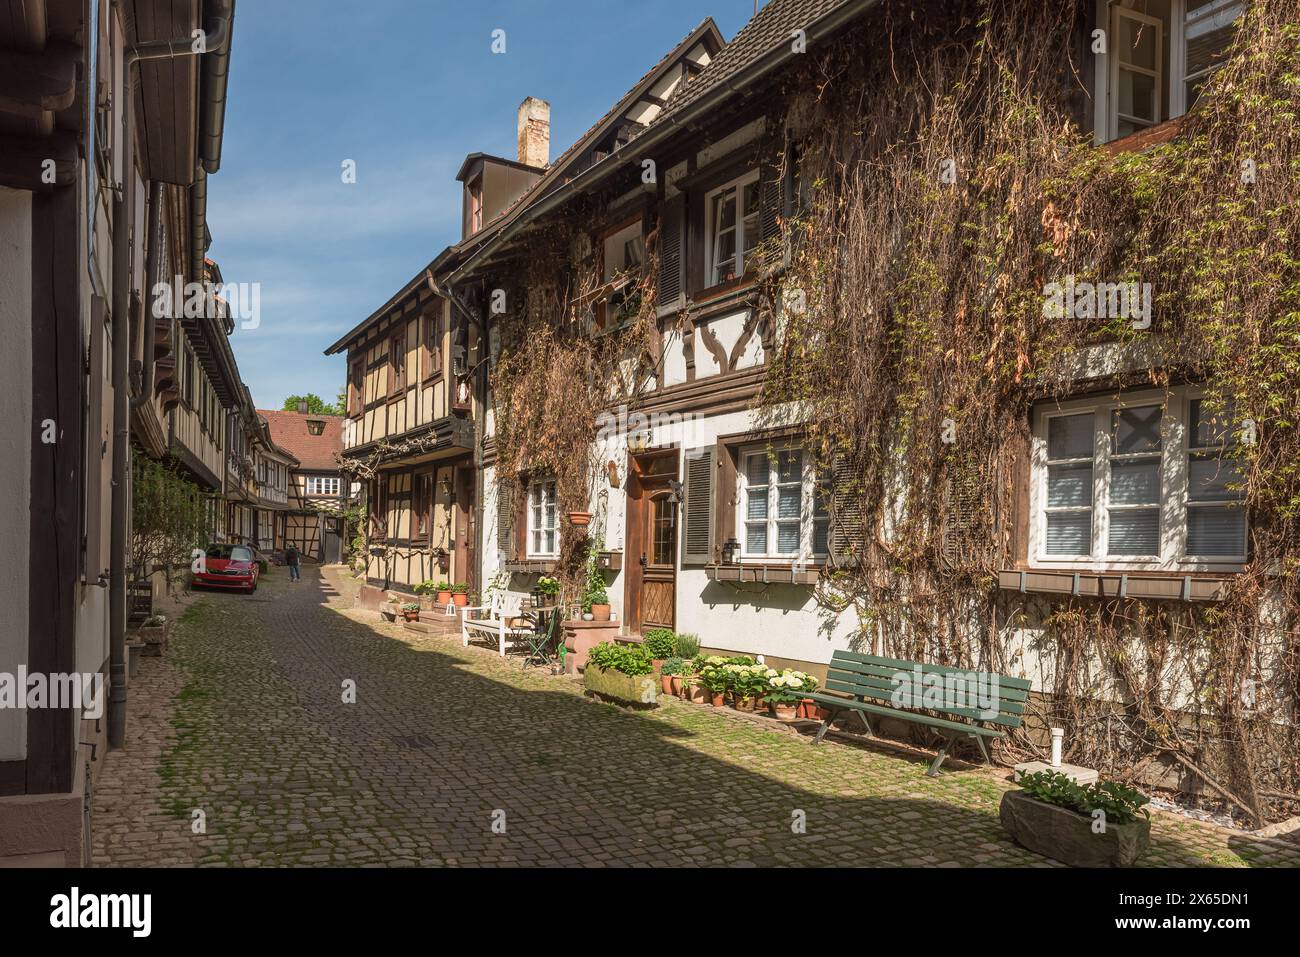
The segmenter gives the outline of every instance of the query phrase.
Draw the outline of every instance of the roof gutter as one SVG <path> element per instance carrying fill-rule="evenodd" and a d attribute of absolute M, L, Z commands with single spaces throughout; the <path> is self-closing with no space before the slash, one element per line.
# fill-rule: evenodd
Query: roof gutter
<path fill-rule="evenodd" d="M 195 180 L 190 189 L 191 237 L 191 280 L 203 282 L 203 262 L 208 246 L 206 219 L 207 197 L 207 175 L 219 171 L 229 70 L 230 44 L 232 37 L 235 0 L 205 0 L 206 49 L 201 62 L 200 99 L 199 156 Z"/>
<path fill-rule="evenodd" d="M 784 43 L 758 59 L 723 84 L 705 94 L 678 114 L 670 114 L 660 126 L 652 126 L 650 130 L 528 207 L 517 220 L 503 228 L 495 237 L 468 257 L 446 280 L 449 285 L 455 283 L 464 273 L 482 260 L 485 255 L 540 217 L 560 206 L 578 192 L 594 187 L 624 167 L 616 160 L 624 153 L 643 154 L 699 120 L 706 113 L 802 54 L 795 54 L 790 43 Z M 806 28 L 809 43 L 824 39 L 877 4 L 880 0 L 850 0 Z"/>

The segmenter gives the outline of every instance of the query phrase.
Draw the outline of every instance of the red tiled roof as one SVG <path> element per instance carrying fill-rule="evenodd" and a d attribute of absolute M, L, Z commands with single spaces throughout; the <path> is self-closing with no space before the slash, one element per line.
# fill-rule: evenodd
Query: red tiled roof
<path fill-rule="evenodd" d="M 273 443 L 299 459 L 301 469 L 338 471 L 342 449 L 342 428 L 344 417 L 327 415 L 301 414 L 295 411 L 257 410 L 259 415 L 266 419 Z M 321 420 L 326 423 L 321 435 L 313 435 L 308 429 L 308 420 Z"/>

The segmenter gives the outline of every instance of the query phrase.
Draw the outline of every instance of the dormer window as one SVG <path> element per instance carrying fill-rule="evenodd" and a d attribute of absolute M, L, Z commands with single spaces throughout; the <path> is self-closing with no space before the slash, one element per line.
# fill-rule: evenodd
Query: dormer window
<path fill-rule="evenodd" d="M 322 435 L 326 424 L 324 420 L 316 419 L 308 419 L 306 424 L 310 434 L 317 436 Z"/>

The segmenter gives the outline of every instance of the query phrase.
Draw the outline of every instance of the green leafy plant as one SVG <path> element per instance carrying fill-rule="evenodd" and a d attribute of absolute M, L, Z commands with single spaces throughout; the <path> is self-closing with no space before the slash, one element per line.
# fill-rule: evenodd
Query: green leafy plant
<path fill-rule="evenodd" d="M 430 580 L 425 580 L 415 585 L 413 590 L 416 594 L 426 596 L 437 593 L 440 583 Z"/>
<path fill-rule="evenodd" d="M 692 633 L 678 633 L 676 636 L 676 642 L 675 653 L 685 659 L 693 659 L 699 654 L 700 648 L 700 642 L 698 636 Z"/>
<path fill-rule="evenodd" d="M 592 549 L 588 555 L 586 565 L 586 579 L 583 594 L 582 604 L 584 612 L 591 612 L 593 605 L 610 605 L 606 589 L 606 584 L 602 570 L 598 567 L 596 550 Z"/>
<path fill-rule="evenodd" d="M 452 585 L 450 589 L 453 594 L 468 594 L 468 583 L 460 582 Z"/>
<path fill-rule="evenodd" d="M 539 577 L 534 587 L 538 593 L 552 599 L 559 595 L 561 587 L 560 581 L 555 577 L 543 575 Z"/>
<path fill-rule="evenodd" d="M 592 648 L 588 654 L 588 666 L 593 665 L 604 670 L 613 670 L 632 677 L 650 674 L 653 670 L 652 661 L 639 646 L 622 645 L 610 642 L 603 642 Z"/>
<path fill-rule="evenodd" d="M 166 616 L 159 614 L 147 618 L 142 624 L 142 627 L 160 627 L 166 624 Z"/>
<path fill-rule="evenodd" d="M 661 668 L 661 674 L 668 676 L 678 676 L 685 673 L 687 667 L 686 663 L 682 658 L 674 656 L 665 660 Z"/>
<path fill-rule="evenodd" d="M 408 612 L 421 610 L 418 602 L 409 601 L 401 603 L 401 609 Z"/>
<path fill-rule="evenodd" d="M 670 629 L 649 629 L 643 635 L 643 646 L 652 659 L 665 659 L 673 656 L 678 653 L 676 634 Z"/>
<path fill-rule="evenodd" d="M 1149 813 L 1144 806 L 1149 803 L 1149 798 L 1136 789 L 1114 782 L 1101 782 L 1082 786 L 1060 772 L 1046 770 L 1021 776 L 1019 783 L 1024 793 L 1041 802 L 1066 808 L 1086 816 L 1099 809 L 1103 811 L 1107 822 L 1115 824 L 1127 824 L 1137 820 L 1139 814 L 1149 819 Z"/>

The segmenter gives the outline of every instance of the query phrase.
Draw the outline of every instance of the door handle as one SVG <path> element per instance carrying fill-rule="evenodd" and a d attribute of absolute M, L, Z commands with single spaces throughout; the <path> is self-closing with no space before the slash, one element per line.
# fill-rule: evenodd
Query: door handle
<path fill-rule="evenodd" d="M 644 552 L 640 557 L 639 562 L 642 568 L 645 568 L 647 565 L 647 557 Z"/>

